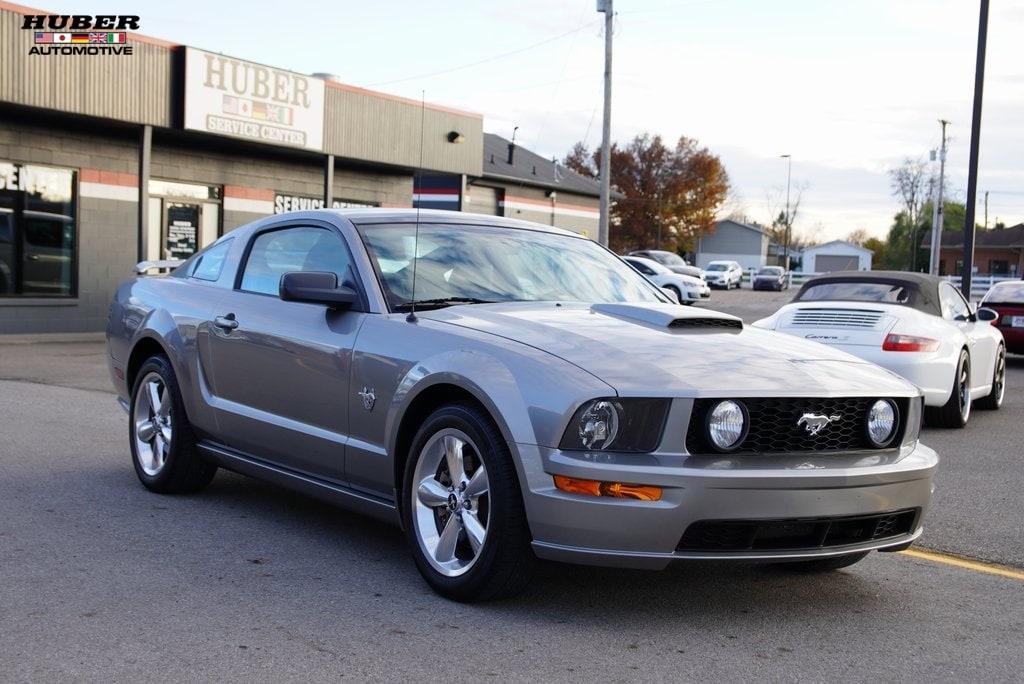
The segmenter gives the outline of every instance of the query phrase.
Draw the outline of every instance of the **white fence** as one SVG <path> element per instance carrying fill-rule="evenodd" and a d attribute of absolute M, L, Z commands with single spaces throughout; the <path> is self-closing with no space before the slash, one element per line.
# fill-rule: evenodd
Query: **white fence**
<path fill-rule="evenodd" d="M 1022 279 L 1016 276 L 973 275 L 971 285 L 972 299 L 980 299 L 996 283 L 1006 281 L 1016 281 Z M 823 273 L 807 273 L 794 271 L 790 273 L 790 286 L 800 286 L 807 280 Z M 961 276 L 946 276 L 941 277 L 958 288 L 961 286 Z M 743 282 L 750 283 L 756 270 L 751 269 L 743 274 Z"/>

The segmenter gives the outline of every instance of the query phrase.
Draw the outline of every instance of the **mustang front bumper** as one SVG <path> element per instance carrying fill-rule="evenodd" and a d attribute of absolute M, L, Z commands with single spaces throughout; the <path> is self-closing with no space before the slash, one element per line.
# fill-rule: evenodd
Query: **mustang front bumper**
<path fill-rule="evenodd" d="M 675 560 L 692 559 L 771 561 L 827 557 L 867 550 L 905 547 L 919 537 L 932 492 L 932 477 L 938 462 L 936 452 L 918 443 L 897 450 L 853 452 L 842 454 L 800 454 L 705 457 L 650 454 L 622 454 L 567 452 L 518 443 L 525 479 L 524 498 L 537 556 L 548 559 L 586 564 L 659 569 Z M 555 489 L 552 476 L 556 474 L 576 478 L 662 486 L 662 500 L 652 502 L 572 494 Z"/>

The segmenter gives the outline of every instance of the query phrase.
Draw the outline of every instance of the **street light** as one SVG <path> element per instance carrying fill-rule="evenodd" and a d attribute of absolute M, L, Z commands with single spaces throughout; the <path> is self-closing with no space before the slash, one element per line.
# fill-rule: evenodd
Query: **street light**
<path fill-rule="evenodd" d="M 790 230 L 791 226 L 790 215 L 790 193 L 791 177 L 792 159 L 791 154 L 787 154 L 780 155 L 780 158 L 786 158 L 788 163 L 787 168 L 786 202 L 785 209 L 785 222 L 784 245 L 784 269 L 788 272 L 790 268 Z"/>

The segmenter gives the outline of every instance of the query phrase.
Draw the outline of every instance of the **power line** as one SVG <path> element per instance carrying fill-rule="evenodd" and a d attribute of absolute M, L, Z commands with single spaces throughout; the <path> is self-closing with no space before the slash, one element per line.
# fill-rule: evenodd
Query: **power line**
<path fill-rule="evenodd" d="M 592 26 L 599 22 L 593 21 L 586 24 L 539 42 L 517 49 L 465 64 L 441 70 L 398 79 L 370 84 L 368 87 L 377 87 L 438 76 L 474 67 L 499 60 L 537 48 L 567 37 Z"/>

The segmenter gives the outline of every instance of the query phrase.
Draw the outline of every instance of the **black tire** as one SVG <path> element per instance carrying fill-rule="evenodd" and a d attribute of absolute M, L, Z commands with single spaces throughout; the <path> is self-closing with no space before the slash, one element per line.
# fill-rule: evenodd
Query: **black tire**
<path fill-rule="evenodd" d="M 175 374 L 169 360 L 164 355 L 156 355 L 146 360 L 138 371 L 132 389 L 129 418 L 129 440 L 133 464 L 138 478 L 146 488 L 157 493 L 170 494 L 194 493 L 206 487 L 213 478 L 218 467 L 201 457 L 196 447 L 196 439 L 186 413 Z M 154 473 L 148 473 L 143 465 L 137 438 L 137 426 L 141 419 L 139 394 L 154 375 L 159 377 L 163 384 L 163 392 L 170 394 L 171 408 L 167 419 L 171 436 L 166 449 L 166 457 L 158 471 Z"/>
<path fill-rule="evenodd" d="M 998 347 L 994 365 L 992 388 L 990 394 L 981 399 L 976 402 L 978 408 L 985 410 L 998 410 L 1002 405 L 1005 392 L 1005 383 L 1006 351 L 1002 344 Z"/>
<path fill-rule="evenodd" d="M 942 407 L 926 407 L 925 416 L 926 422 L 930 426 L 954 429 L 961 429 L 968 423 L 971 407 L 971 402 L 969 394 L 971 368 L 969 355 L 966 350 L 962 350 L 956 367 L 950 399 Z M 965 382 L 967 389 L 965 397 L 964 387 Z"/>
<path fill-rule="evenodd" d="M 681 291 L 677 287 L 672 285 L 668 285 L 667 288 L 674 293 L 675 297 L 676 295 L 677 302 L 681 304 L 684 303 Z"/>
<path fill-rule="evenodd" d="M 461 602 L 475 602 L 501 599 L 514 596 L 526 588 L 538 563 L 531 549 L 531 537 L 516 471 L 508 445 L 495 424 L 486 413 L 476 406 L 468 403 L 455 403 L 438 409 L 427 418 L 413 440 L 407 459 L 403 481 L 401 510 L 403 525 L 417 568 L 430 586 L 444 597 Z M 434 568 L 417 534 L 413 517 L 417 465 L 430 439 L 447 428 L 463 432 L 478 448 L 476 453 L 486 469 L 489 486 L 487 496 L 488 515 L 486 536 L 471 566 L 462 575 L 448 576 Z M 468 542 L 466 531 L 461 531 L 460 543 Z M 439 534 L 442 523 L 437 522 Z"/>
<path fill-rule="evenodd" d="M 822 573 L 835 571 L 853 565 L 862 560 L 871 552 L 868 551 L 855 553 L 832 557 L 803 561 L 788 562 L 780 564 L 783 568 L 797 572 L 812 573 Z"/>

